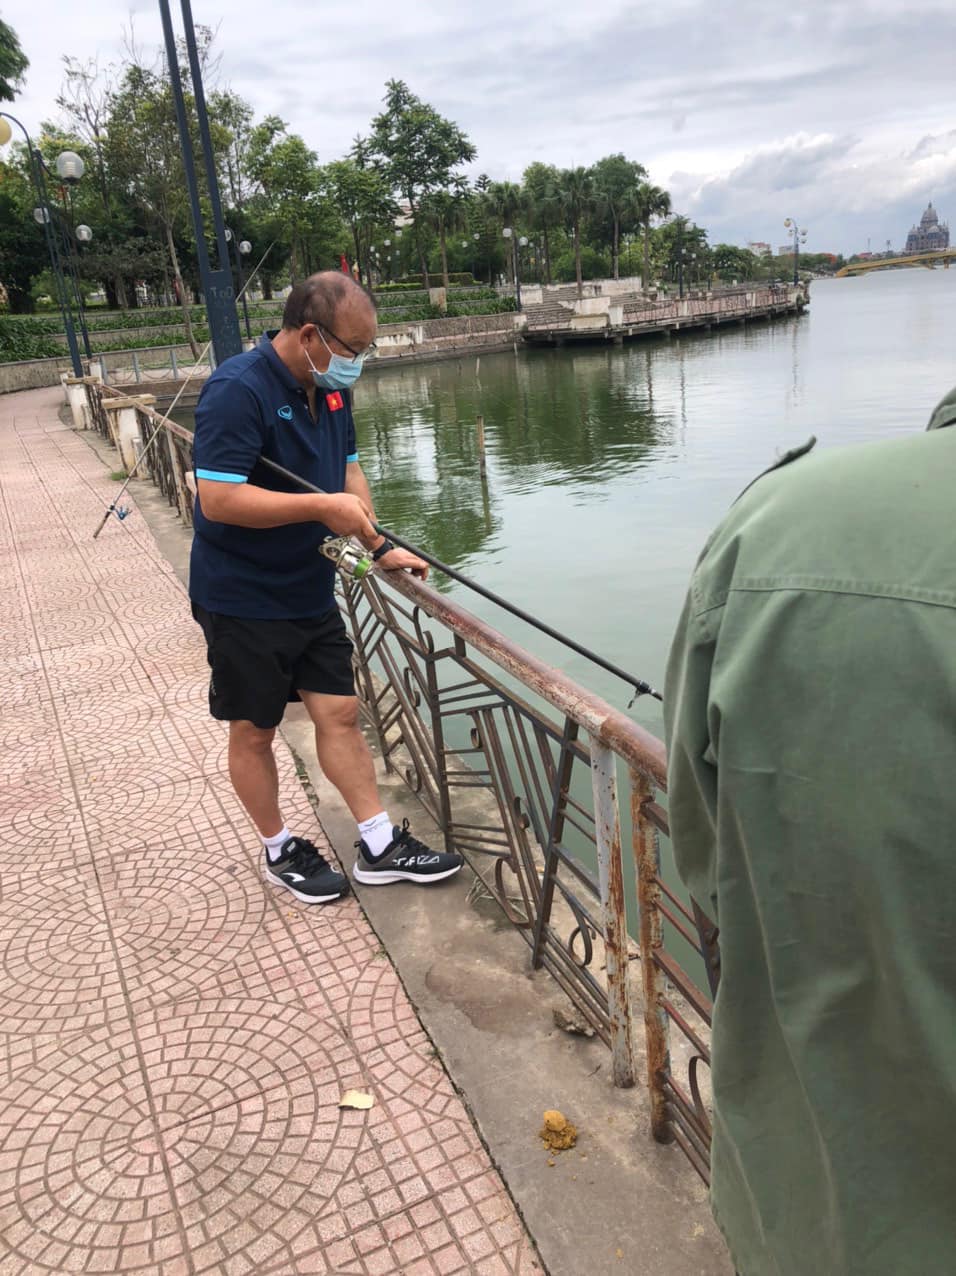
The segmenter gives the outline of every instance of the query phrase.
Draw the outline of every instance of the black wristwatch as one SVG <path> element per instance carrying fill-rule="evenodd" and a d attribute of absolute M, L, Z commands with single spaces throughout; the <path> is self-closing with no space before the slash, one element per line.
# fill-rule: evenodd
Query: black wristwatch
<path fill-rule="evenodd" d="M 372 552 L 372 559 L 375 563 L 395 548 L 394 543 L 386 537 L 382 544 Z"/>

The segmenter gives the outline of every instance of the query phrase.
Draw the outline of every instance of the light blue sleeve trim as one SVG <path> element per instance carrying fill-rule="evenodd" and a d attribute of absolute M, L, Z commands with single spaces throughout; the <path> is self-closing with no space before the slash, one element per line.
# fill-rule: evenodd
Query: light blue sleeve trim
<path fill-rule="evenodd" d="M 347 463 L 353 463 L 358 461 L 359 457 L 358 451 L 354 453 L 349 455 L 346 458 Z"/>
<path fill-rule="evenodd" d="M 203 469 L 197 469 L 195 472 L 197 479 L 202 479 L 220 482 L 240 484 L 247 482 L 247 476 L 236 474 Z"/>

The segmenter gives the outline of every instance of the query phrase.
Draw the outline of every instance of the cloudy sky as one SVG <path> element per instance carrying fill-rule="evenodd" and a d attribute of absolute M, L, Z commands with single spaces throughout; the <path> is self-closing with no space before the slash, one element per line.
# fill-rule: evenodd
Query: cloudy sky
<path fill-rule="evenodd" d="M 295 3 L 291 0 L 193 0 L 195 21 L 217 26 L 222 80 L 251 100 L 259 113 L 279 113 L 326 161 L 342 154 L 378 109 L 386 78 L 397 77 L 468 131 L 479 152 L 474 171 L 515 180 L 533 159 L 570 167 L 619 150 L 647 165 L 653 180 L 671 189 L 676 207 L 708 227 L 712 241 L 784 243 L 783 218 L 792 216 L 809 229 L 808 249 L 842 251 L 902 247 L 907 230 L 930 198 L 956 230 L 956 3 L 952 0 L 810 0 L 786 6 L 753 0 L 582 3 L 578 0 L 484 0 L 480 3 Z M 24 93 L 13 108 L 31 128 L 48 115 L 59 87 L 63 52 L 107 63 L 122 56 L 123 30 L 132 20 L 140 47 L 157 46 L 161 36 L 155 0 L 87 0 L 81 5 L 49 4 L 5 0 L 1 16 L 16 29 L 31 63 Z"/>

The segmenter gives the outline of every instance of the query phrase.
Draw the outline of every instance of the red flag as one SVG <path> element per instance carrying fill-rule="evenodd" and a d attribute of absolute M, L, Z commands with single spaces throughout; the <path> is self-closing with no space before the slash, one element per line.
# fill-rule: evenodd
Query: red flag
<path fill-rule="evenodd" d="M 346 256 L 343 253 L 340 257 L 340 268 L 342 273 L 349 274 L 351 273 L 347 262 Z"/>
<path fill-rule="evenodd" d="M 326 402 L 330 411 L 336 411 L 342 409 L 344 405 L 342 396 L 340 392 L 336 391 L 326 395 Z"/>

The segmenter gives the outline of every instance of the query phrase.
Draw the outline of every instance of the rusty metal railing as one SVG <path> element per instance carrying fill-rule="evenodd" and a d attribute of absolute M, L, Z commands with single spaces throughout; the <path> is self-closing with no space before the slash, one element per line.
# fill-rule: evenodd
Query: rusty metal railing
<path fill-rule="evenodd" d="M 705 1181 L 708 1176 L 710 1129 L 708 1081 L 711 1000 L 686 967 L 699 959 L 701 976 L 717 986 L 716 931 L 692 901 L 683 899 L 661 870 L 661 839 L 667 836 L 665 751 L 662 742 L 622 713 L 432 588 L 404 574 L 375 575 L 359 583 L 340 577 L 341 604 L 354 641 L 357 690 L 365 719 L 375 731 L 387 769 L 401 777 L 439 825 L 448 847 L 464 854 L 481 889 L 494 899 L 529 947 L 530 965 L 547 970 L 611 1051 L 614 1084 L 631 1087 L 643 1068 L 651 1096 L 651 1133 L 660 1142 L 676 1142 Z M 145 456 L 143 468 L 187 521 L 191 521 L 190 431 L 169 423 Z M 161 420 L 151 408 L 137 408 L 143 448 Z M 627 891 L 626 840 L 630 839 L 636 890 Z M 87 386 L 92 413 L 99 387 Z"/>

